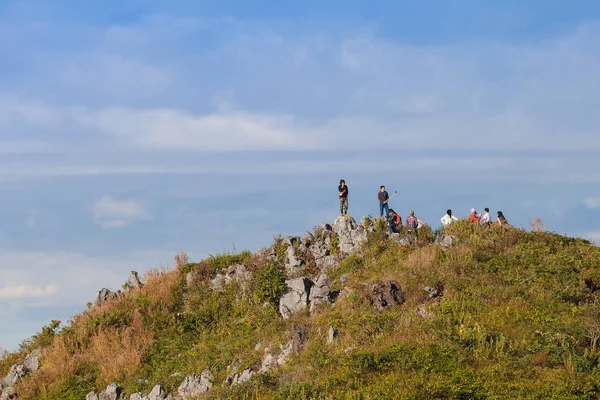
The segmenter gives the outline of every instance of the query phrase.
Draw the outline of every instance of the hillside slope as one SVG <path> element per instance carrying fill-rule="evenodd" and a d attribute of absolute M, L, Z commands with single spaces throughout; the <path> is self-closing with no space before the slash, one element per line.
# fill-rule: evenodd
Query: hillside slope
<path fill-rule="evenodd" d="M 110 383 L 116 383 L 123 399 L 140 398 L 155 389 L 156 398 L 197 393 L 199 398 L 280 399 L 400 398 L 413 399 L 599 398 L 600 394 L 599 348 L 600 328 L 600 249 L 588 242 L 551 233 L 475 226 L 462 220 L 435 237 L 428 229 L 389 237 L 382 221 L 365 219 L 359 228 L 348 218 L 340 217 L 332 226 L 324 225 L 300 238 L 278 237 L 271 246 L 256 253 L 225 254 L 189 264 L 184 254 L 178 257 L 175 269 L 148 273 L 141 287 L 132 287 L 73 318 L 64 328 L 55 323 L 0 360 L 0 378 L 35 349 L 41 349 L 42 358 L 39 369 L 19 378 L 13 388 L 21 399 L 84 399 L 91 391 L 110 399 L 110 393 L 102 393 Z"/>

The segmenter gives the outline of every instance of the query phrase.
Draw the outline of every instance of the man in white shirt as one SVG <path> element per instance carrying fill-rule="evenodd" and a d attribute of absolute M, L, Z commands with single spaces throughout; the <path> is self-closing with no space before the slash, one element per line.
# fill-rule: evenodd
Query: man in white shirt
<path fill-rule="evenodd" d="M 489 208 L 486 207 L 484 210 L 485 211 L 483 215 L 481 217 L 480 224 L 483 225 L 489 225 L 491 222 L 489 212 Z"/>
<path fill-rule="evenodd" d="M 458 219 L 452 214 L 452 210 L 448 209 L 446 214 L 441 218 L 441 221 L 444 226 L 448 226 L 454 222 L 459 220 Z"/>

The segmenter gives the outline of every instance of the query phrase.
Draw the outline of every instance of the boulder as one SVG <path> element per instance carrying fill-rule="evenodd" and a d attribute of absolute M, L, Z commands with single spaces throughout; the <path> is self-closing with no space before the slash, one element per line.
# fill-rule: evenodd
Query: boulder
<path fill-rule="evenodd" d="M 290 356 L 293 352 L 293 341 L 291 340 L 284 345 L 281 345 L 280 348 L 281 351 L 277 359 L 277 364 L 281 366 L 285 364 L 288 360 Z"/>
<path fill-rule="evenodd" d="M 374 284 L 371 289 L 370 297 L 371 301 L 375 308 L 381 311 L 390 306 L 399 305 L 405 302 L 402 290 L 397 281 L 382 281 Z"/>
<path fill-rule="evenodd" d="M 213 384 L 212 382 L 213 378 L 212 373 L 208 370 L 204 370 L 200 376 L 194 375 L 186 377 L 178 389 L 178 395 L 184 399 L 184 400 L 199 396 L 202 394 L 208 392 L 212 388 Z"/>
<path fill-rule="evenodd" d="M 259 372 L 267 372 L 278 365 L 277 359 L 271 354 L 267 353 L 264 358 L 261 365 L 261 368 Z"/>
<path fill-rule="evenodd" d="M 310 279 L 303 277 L 287 280 L 285 282 L 286 286 L 286 290 L 279 302 L 279 310 L 283 318 L 287 319 L 294 313 L 306 308 L 309 304 L 310 293 L 313 283 Z"/>
<path fill-rule="evenodd" d="M 286 252 L 286 256 L 285 267 L 287 272 L 291 274 L 297 271 L 297 269 L 301 267 L 305 262 L 299 257 L 296 254 L 293 246 L 288 246 Z"/>
<path fill-rule="evenodd" d="M 314 284 L 311 289 L 309 298 L 310 308 L 311 313 L 315 308 L 315 307 L 321 304 L 330 304 L 330 280 L 326 274 L 322 273 L 317 278 L 314 282 Z"/>
<path fill-rule="evenodd" d="M 410 245 L 411 241 L 409 237 L 396 232 L 389 234 L 390 241 L 397 244 L 402 245 Z"/>
<path fill-rule="evenodd" d="M 85 399 L 88 400 L 99 400 L 98 396 L 95 392 L 91 392 L 87 394 Z"/>
<path fill-rule="evenodd" d="M 316 264 L 318 269 L 322 272 L 327 273 L 331 271 L 336 267 L 338 266 L 338 261 L 336 257 L 332 255 L 328 255 L 324 257 L 316 260 Z"/>
<path fill-rule="evenodd" d="M 327 245 L 322 241 L 316 241 L 310 246 L 309 251 L 310 251 L 317 262 L 321 259 L 329 255 L 330 253 L 328 245 Z"/>
<path fill-rule="evenodd" d="M 213 280 L 211 280 L 211 286 L 214 290 L 218 290 L 222 289 L 224 285 L 229 283 L 233 281 L 240 283 L 243 285 L 250 281 L 252 276 L 250 271 L 242 264 L 238 264 L 229 267 L 224 271 L 219 272 Z"/>
<path fill-rule="evenodd" d="M 435 240 L 435 244 L 442 246 L 444 248 L 451 246 L 456 242 L 456 237 L 454 236 L 441 233 L 441 234 L 437 236 Z"/>
<path fill-rule="evenodd" d="M 255 373 L 251 368 L 249 368 L 244 370 L 240 373 L 241 372 L 237 372 L 227 378 L 226 382 L 230 385 L 234 386 L 237 385 L 241 384 L 250 380 Z"/>
<path fill-rule="evenodd" d="M 41 360 L 42 358 L 41 350 L 40 349 L 36 349 L 26 357 L 23 363 L 26 368 L 28 372 L 35 372 L 39 369 Z"/>
<path fill-rule="evenodd" d="M 330 326 L 328 333 L 327 344 L 329 345 L 333 344 L 333 343 L 335 339 L 339 334 L 338 330 L 333 328 L 333 326 Z"/>
<path fill-rule="evenodd" d="M 282 242 L 283 244 L 288 246 L 292 246 L 296 243 L 301 242 L 300 237 L 296 236 L 286 236 L 282 238 Z"/>
<path fill-rule="evenodd" d="M 341 253 L 346 254 L 350 254 L 359 246 L 367 241 L 367 232 L 361 226 L 360 229 L 352 217 L 341 215 L 336 218 L 332 227 L 333 232 L 338 236 L 338 246 Z"/>
<path fill-rule="evenodd" d="M 298 353 L 304 350 L 306 346 L 306 342 L 308 341 L 308 327 L 299 325 L 295 325 L 291 328 L 290 335 L 292 346 L 292 352 Z"/>
<path fill-rule="evenodd" d="M 133 288 L 140 288 L 144 285 L 143 284 L 141 280 L 137 271 L 131 271 L 130 273 L 129 282 Z"/>
<path fill-rule="evenodd" d="M 308 246 L 313 243 L 314 239 L 314 235 L 310 232 L 309 231 L 305 231 L 303 241 L 304 244 Z"/>
<path fill-rule="evenodd" d="M 441 297 L 441 293 L 438 289 L 428 286 L 424 288 L 425 293 L 426 292 L 429 299 L 435 299 Z"/>
<path fill-rule="evenodd" d="M 104 392 L 100 393 L 99 400 L 118 400 L 119 397 L 121 393 L 121 389 L 117 384 L 113 383 L 108 386 Z"/>
<path fill-rule="evenodd" d="M 118 297 L 118 292 L 113 292 L 110 290 L 106 288 L 102 288 L 97 294 L 96 298 L 94 302 L 94 306 L 98 306 L 107 301 L 114 298 Z"/>
<path fill-rule="evenodd" d="M 18 398 L 18 397 L 14 388 L 12 386 L 0 391 L 0 400 L 14 400 Z"/>
<path fill-rule="evenodd" d="M 166 393 L 164 389 L 161 385 L 156 385 L 148 395 L 144 396 L 140 393 L 135 393 L 130 396 L 130 400 L 166 400 Z"/>
<path fill-rule="evenodd" d="M 24 364 L 20 363 L 11 366 L 8 374 L 4 377 L 0 383 L 1 386 L 5 388 L 14 386 L 19 379 L 26 375 L 28 371 Z"/>

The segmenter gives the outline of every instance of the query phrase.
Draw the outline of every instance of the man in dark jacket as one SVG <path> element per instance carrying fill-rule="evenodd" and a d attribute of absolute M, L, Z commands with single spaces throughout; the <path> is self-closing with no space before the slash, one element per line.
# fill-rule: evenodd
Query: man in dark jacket
<path fill-rule="evenodd" d="M 383 217 L 384 213 L 384 209 L 385 211 L 385 217 L 389 216 L 389 208 L 388 204 L 389 196 L 386 190 L 385 191 L 385 186 L 381 186 L 379 191 L 378 194 L 379 205 L 380 211 L 380 217 Z"/>
<path fill-rule="evenodd" d="M 342 215 L 346 215 L 348 210 L 348 188 L 345 183 L 345 180 L 341 179 L 338 188 L 340 204 L 340 211 Z"/>

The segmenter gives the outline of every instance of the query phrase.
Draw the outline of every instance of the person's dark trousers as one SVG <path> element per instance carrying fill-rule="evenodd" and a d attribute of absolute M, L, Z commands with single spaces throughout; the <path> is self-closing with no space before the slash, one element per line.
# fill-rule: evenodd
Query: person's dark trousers
<path fill-rule="evenodd" d="M 389 214 L 389 207 L 387 203 L 380 203 L 380 216 L 383 216 L 384 214 L 384 209 L 386 218 Z"/>

